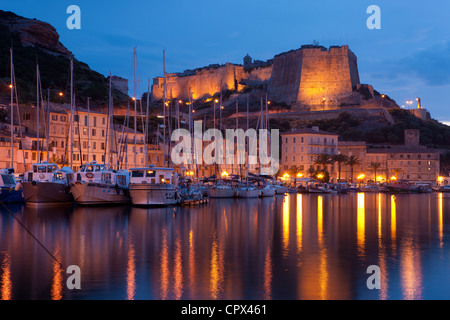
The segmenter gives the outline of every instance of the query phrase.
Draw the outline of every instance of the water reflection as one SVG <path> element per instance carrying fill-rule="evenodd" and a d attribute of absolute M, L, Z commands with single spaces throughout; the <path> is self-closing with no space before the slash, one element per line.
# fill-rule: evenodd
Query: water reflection
<path fill-rule="evenodd" d="M 357 242 L 358 256 L 360 257 L 364 257 L 365 245 L 365 226 L 366 228 L 365 219 L 365 194 L 361 192 L 357 194 Z"/>
<path fill-rule="evenodd" d="M 447 245 L 448 198 L 442 194 L 395 195 L 368 193 L 345 195 L 326 195 L 300 194 L 259 199 L 217 199 L 201 207 L 140 209 L 127 207 L 97 208 L 64 208 L 47 211 L 21 206 L 14 207 L 14 213 L 65 267 L 72 264 L 80 266 L 82 274 L 82 291 L 65 290 L 65 272 L 9 215 L 2 211 L 0 217 L 0 286 L 2 299 L 218 299 L 407 299 L 450 298 L 450 276 L 445 272 L 436 272 L 437 267 L 447 270 L 450 252 L 441 249 Z M 368 290 L 366 268 L 373 263 L 381 268 L 381 290 Z"/>
<path fill-rule="evenodd" d="M 12 298 L 12 291 L 11 270 L 11 265 L 10 258 L 8 253 L 3 253 L 2 251 L 3 255 L 3 259 L 1 265 L 1 267 L 2 273 L 0 285 L 1 283 L 1 300 L 11 300 Z"/>
<path fill-rule="evenodd" d="M 438 222 L 439 228 L 439 234 L 440 246 L 442 249 L 443 245 L 443 193 L 438 193 L 438 208 L 439 224 Z"/>

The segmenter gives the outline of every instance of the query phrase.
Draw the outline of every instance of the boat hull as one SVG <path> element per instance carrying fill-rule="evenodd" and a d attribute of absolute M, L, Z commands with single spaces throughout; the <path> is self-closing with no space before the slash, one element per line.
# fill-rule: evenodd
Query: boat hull
<path fill-rule="evenodd" d="M 35 204 L 56 204 L 73 203 L 73 196 L 69 191 L 67 185 L 62 183 L 48 182 L 36 182 L 22 182 L 23 194 L 24 199 L 26 203 Z"/>
<path fill-rule="evenodd" d="M 258 198 L 260 195 L 260 191 L 257 189 L 240 189 L 239 192 L 239 197 L 242 198 Z"/>
<path fill-rule="evenodd" d="M 0 201 L 4 203 L 19 203 L 24 201 L 22 189 L 16 190 L 14 188 L 10 187 L 1 187 L 0 192 Z"/>
<path fill-rule="evenodd" d="M 138 206 L 164 206 L 175 205 L 179 203 L 179 199 L 178 195 L 174 186 L 169 184 L 165 185 L 165 184 L 156 185 L 150 184 L 130 184 L 129 189 L 132 204 Z"/>
<path fill-rule="evenodd" d="M 261 196 L 264 197 L 273 197 L 275 194 L 275 189 L 271 188 L 265 188 L 261 189 Z"/>
<path fill-rule="evenodd" d="M 123 188 L 119 188 L 112 185 L 98 183 L 80 182 L 76 182 L 71 184 L 70 192 L 72 193 L 75 202 L 82 205 L 98 205 L 119 204 L 123 204 L 130 203 L 130 199 L 128 190 Z"/>
<path fill-rule="evenodd" d="M 211 188 L 207 190 L 207 193 L 208 197 L 213 198 L 231 198 L 235 197 L 236 192 L 232 189 L 213 188 Z"/>

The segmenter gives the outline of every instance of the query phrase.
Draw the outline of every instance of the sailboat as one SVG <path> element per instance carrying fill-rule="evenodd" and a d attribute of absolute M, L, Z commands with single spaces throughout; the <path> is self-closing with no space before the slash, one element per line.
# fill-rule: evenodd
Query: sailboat
<path fill-rule="evenodd" d="M 138 206 L 165 206 L 178 204 L 180 199 L 178 188 L 178 176 L 173 168 L 160 167 L 156 167 L 152 164 L 148 164 L 148 155 L 144 154 L 145 166 L 143 167 L 137 167 L 136 152 L 135 153 L 135 167 L 130 169 L 130 179 L 129 190 L 132 204 Z M 136 98 L 136 84 L 137 68 L 136 47 L 134 50 L 134 77 L 134 95 Z M 135 105 L 135 123 L 134 127 L 135 133 L 135 149 L 136 147 L 136 120 L 137 116 L 136 111 L 136 99 L 134 99 Z M 145 144 L 147 144 L 147 134 L 145 137 Z M 148 113 L 147 116 L 147 122 L 146 126 L 148 126 Z M 164 125 L 164 132 L 166 130 Z M 165 111 L 165 105 L 163 107 Z"/>
<path fill-rule="evenodd" d="M 130 202 L 129 190 L 129 173 L 125 170 L 114 170 L 109 168 L 104 164 L 99 164 L 95 161 L 81 165 L 79 170 L 76 175 L 76 180 L 70 184 L 70 190 L 76 203 L 83 205 L 97 205 L 120 204 L 125 204 Z M 110 153 L 109 159 L 111 163 L 112 141 L 110 138 L 108 142 L 108 137 L 111 137 L 111 113 L 112 106 L 111 87 L 111 75 L 110 77 L 109 105 L 108 110 L 108 121 L 106 139 L 106 145 L 110 145 L 109 149 Z"/>
<path fill-rule="evenodd" d="M 38 163 L 32 164 L 32 168 L 24 174 L 24 180 L 21 184 L 23 189 L 23 195 L 26 203 L 37 204 L 52 204 L 69 203 L 73 201 L 72 193 L 71 195 L 69 185 L 74 180 L 74 173 L 72 169 L 68 167 L 59 168 L 56 164 L 47 162 L 47 161 L 40 163 L 40 155 L 38 155 Z M 71 72 L 71 107 L 73 110 L 73 59 L 70 60 Z M 39 79 L 39 73 L 37 67 L 37 79 Z M 71 125 L 73 125 L 73 117 L 72 117 Z M 39 81 L 37 81 L 37 85 L 39 86 Z M 37 127 L 39 130 L 39 122 Z"/>

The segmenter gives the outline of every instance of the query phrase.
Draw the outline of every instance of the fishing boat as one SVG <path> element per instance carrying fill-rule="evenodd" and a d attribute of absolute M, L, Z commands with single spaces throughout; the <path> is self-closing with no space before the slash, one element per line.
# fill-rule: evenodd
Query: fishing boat
<path fill-rule="evenodd" d="M 388 190 L 389 193 L 419 193 L 419 186 L 411 184 L 406 180 L 398 180 L 400 181 L 392 182 L 390 183 L 385 185 L 385 186 Z"/>
<path fill-rule="evenodd" d="M 70 191 L 69 184 L 74 180 L 74 173 L 72 169 L 68 167 L 59 168 L 55 163 L 43 162 L 32 164 L 32 169 L 24 174 L 24 180 L 21 184 L 23 189 L 23 194 L 25 202 L 29 204 L 60 204 L 73 202 L 73 197 Z"/>
<path fill-rule="evenodd" d="M 8 169 L 1 169 L 0 172 L 1 179 L 0 180 L 0 201 L 4 203 L 18 203 L 24 201 L 20 184 L 17 183 L 14 176 L 14 168 L 10 168 Z"/>
<path fill-rule="evenodd" d="M 125 170 L 117 170 L 107 169 L 105 165 L 101 164 L 97 164 L 95 161 L 88 164 L 82 165 L 76 175 L 76 181 L 70 184 L 70 191 L 72 194 L 76 203 L 83 205 L 96 205 L 119 204 L 130 203 L 129 188 L 129 173 Z"/>
<path fill-rule="evenodd" d="M 149 166 L 150 167 L 134 168 L 130 168 L 130 176 L 129 191 L 132 204 L 139 206 L 165 206 L 178 204 L 180 198 L 178 190 L 178 186 L 177 175 L 174 169 L 170 168 Z"/>

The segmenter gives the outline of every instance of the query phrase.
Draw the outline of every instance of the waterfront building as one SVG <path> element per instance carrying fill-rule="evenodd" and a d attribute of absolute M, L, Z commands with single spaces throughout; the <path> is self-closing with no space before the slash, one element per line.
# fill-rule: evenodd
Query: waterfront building
<path fill-rule="evenodd" d="M 328 154 L 332 157 L 338 153 L 338 135 L 334 133 L 323 131 L 316 127 L 306 128 L 298 129 L 283 133 L 280 134 L 282 138 L 280 166 L 280 170 L 285 171 L 289 170 L 292 166 L 296 166 L 303 175 L 308 175 L 307 171 L 311 168 L 318 170 L 323 169 L 322 165 L 316 164 L 317 157 L 321 154 Z M 335 175 L 335 165 L 326 165 L 325 168 L 330 174 Z"/>

